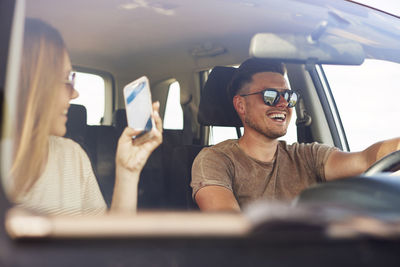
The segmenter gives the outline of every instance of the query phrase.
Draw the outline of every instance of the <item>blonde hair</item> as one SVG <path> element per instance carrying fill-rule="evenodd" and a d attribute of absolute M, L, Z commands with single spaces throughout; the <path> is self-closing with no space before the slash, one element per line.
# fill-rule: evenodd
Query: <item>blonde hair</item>
<path fill-rule="evenodd" d="M 63 76 L 65 45 L 60 33 L 54 28 L 41 20 L 28 18 L 25 23 L 24 44 L 19 87 L 19 91 L 15 141 L 13 160 L 11 171 L 11 176 L 13 179 L 11 189 L 11 196 L 15 201 L 18 196 L 27 192 L 34 184 L 39 177 L 47 160 L 48 146 L 48 138 L 50 134 L 51 120 L 53 110 L 54 110 L 59 92 L 60 83 Z"/>

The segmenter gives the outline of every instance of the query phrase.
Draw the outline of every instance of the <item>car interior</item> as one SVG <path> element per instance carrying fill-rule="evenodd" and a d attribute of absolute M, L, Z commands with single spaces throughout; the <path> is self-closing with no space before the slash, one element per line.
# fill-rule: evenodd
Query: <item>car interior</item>
<path fill-rule="evenodd" d="M 272 241 L 284 242 L 294 237 L 298 243 L 315 233 L 323 231 L 324 238 L 349 242 L 347 238 L 371 238 L 370 248 L 376 248 L 374 241 L 400 235 L 397 227 L 377 227 L 366 231 L 358 224 L 347 224 L 349 216 L 365 217 L 374 221 L 390 218 L 390 223 L 397 222 L 400 214 L 400 180 L 383 172 L 399 170 L 400 153 L 395 153 L 374 166 L 363 175 L 328 183 L 318 184 L 306 190 L 288 206 L 283 207 L 274 203 L 263 203 L 255 208 L 257 215 L 253 217 L 254 207 L 240 214 L 213 214 L 201 213 L 193 198 L 190 185 L 192 162 L 203 147 L 214 146 L 218 130 L 224 129 L 222 139 L 239 138 L 242 134 L 242 124 L 229 100 L 226 90 L 237 67 L 249 57 L 263 58 L 285 62 L 290 87 L 298 91 L 301 96 L 291 123 L 294 139 L 287 142 L 313 143 L 317 142 L 336 147 L 344 151 L 353 151 L 347 126 L 334 95 L 334 84 L 330 82 L 330 68 L 339 66 L 356 67 L 375 59 L 400 65 L 400 17 L 349 1 L 325 0 L 245 0 L 241 1 L 221 0 L 188 1 L 176 0 L 157 1 L 153 0 L 37 0 L 32 1 L 6 1 L 15 16 L 1 27 L 11 33 L 10 42 L 1 49 L 9 54 L 6 60 L 18 62 L 18 50 L 22 43 L 23 21 L 25 17 L 39 18 L 51 24 L 61 32 L 69 52 L 74 70 L 102 78 L 104 91 L 89 94 L 89 102 L 95 102 L 99 93 L 103 97 L 100 117 L 93 123 L 88 121 L 93 108 L 88 103 L 72 102 L 68 114 L 66 138 L 71 138 L 86 151 L 106 203 L 110 208 L 114 186 L 115 158 L 118 139 L 127 123 L 123 89 L 130 82 L 142 76 L 148 77 L 153 101 L 160 101 L 160 115 L 164 122 L 163 142 L 150 156 L 141 174 L 138 190 L 138 214 L 134 216 L 124 215 L 101 218 L 75 218 L 37 216 L 17 209 L 1 194 L 2 221 L 6 221 L 6 239 L 24 240 L 32 238 L 79 240 L 87 238 L 114 240 L 119 248 L 125 247 L 128 237 L 139 238 L 143 243 L 135 241 L 134 249 L 146 243 L 141 263 L 153 260 L 150 251 L 163 254 L 156 262 L 173 266 L 174 259 L 179 266 L 206 251 L 212 251 L 207 238 L 211 238 L 216 247 L 225 247 L 221 255 L 211 253 L 214 265 L 219 266 L 223 256 L 234 254 L 229 244 L 242 249 L 250 243 L 237 240 L 250 236 L 257 237 L 244 254 L 248 260 L 254 247 L 258 257 L 252 262 L 258 265 L 264 257 L 261 248 L 273 247 Z M 5 65 L 2 61 L 1 72 L 7 73 L 1 81 L 3 97 L 2 130 L 4 139 L 12 121 L 15 97 L 18 63 Z M 383 93 L 387 101 L 393 100 L 384 121 L 395 121 L 384 128 L 370 122 L 373 128 L 381 128 L 391 138 L 398 136 L 399 92 L 390 89 L 393 94 Z M 168 110 L 172 87 L 179 83 L 178 106 L 180 112 L 171 114 Z M 3 186 L 8 155 L 10 148 L 3 145 L 1 153 Z M 371 260 L 362 261 L 372 265 L 388 254 L 382 250 Z M 197 237 L 201 240 L 195 245 L 200 251 L 191 253 L 186 246 Z M 399 239 L 392 239 L 387 247 L 389 252 L 395 251 Z M 225 262 L 246 263 L 238 254 Z M 362 128 L 362 135 L 374 135 L 373 129 Z M 346 259 L 353 263 L 363 257 L 354 258 L 346 251 Z M 364 98 L 372 98 L 377 96 L 353 90 Z M 180 121 L 178 126 L 166 127 L 165 122 Z M 111 259 L 130 254 L 127 248 Z M 154 248 L 151 244 L 155 239 L 163 249 Z M 322 239 L 315 238 L 313 245 L 321 245 Z M 92 263 L 109 256 L 111 252 L 107 252 Z M 303 249 L 308 252 L 312 251 L 313 244 Z M 253 227 L 261 219 L 263 227 Z M 387 261 L 395 261 L 395 256 L 389 255 Z M 331 220 L 333 213 L 342 219 Z M 326 230 L 331 221 L 337 224 Z M 345 248 L 336 247 L 338 252 L 344 252 Z M 272 240 L 263 240 L 270 233 Z M 340 214 L 336 208 L 346 210 Z M 313 216 L 325 219 L 312 220 Z M 165 241 L 172 237 L 172 244 Z M 171 252 L 176 248 L 182 252 Z M 98 247 L 105 248 L 102 242 Z M 375 108 L 371 112 L 379 113 Z"/>
<path fill-rule="evenodd" d="M 318 71 L 320 65 L 361 65 L 367 57 L 399 61 L 392 52 L 398 41 L 392 34 L 390 42 L 380 43 L 381 48 L 367 40 L 361 41 L 353 20 L 362 23 L 367 10 L 361 8 L 349 11 L 347 2 L 327 7 L 310 3 L 293 2 L 291 8 L 282 8 L 277 2 L 245 4 L 241 3 L 229 4 L 229 11 L 222 14 L 209 14 L 206 20 L 197 25 L 196 21 L 216 3 L 212 1 L 199 5 L 176 3 L 165 4 L 138 1 L 115 3 L 112 9 L 108 1 L 96 2 L 96 15 L 90 16 L 87 11 L 91 1 L 85 1 L 86 7 L 79 1 L 43 1 L 26 2 L 25 16 L 41 18 L 57 27 L 64 37 L 75 69 L 86 73 L 97 74 L 104 79 L 106 88 L 104 110 L 101 120 L 96 125 L 87 125 L 87 108 L 81 104 L 72 104 L 68 116 L 66 136 L 78 142 L 88 154 L 106 203 L 110 205 L 114 186 L 115 156 L 117 141 L 122 131 L 127 125 L 122 90 L 125 85 L 144 74 L 150 79 L 153 101 L 160 101 L 160 114 L 164 119 L 169 89 L 172 83 L 178 81 L 180 86 L 180 105 L 183 115 L 183 126 L 179 129 L 164 129 L 162 145 L 152 154 L 142 172 L 139 187 L 138 210 L 187 210 L 198 209 L 192 198 L 190 185 L 191 165 L 198 152 L 204 147 L 210 145 L 210 133 L 215 126 L 232 127 L 239 138 L 241 123 L 227 97 L 226 89 L 237 66 L 248 57 L 256 57 L 285 62 L 287 67 L 287 77 L 291 86 L 300 92 L 301 98 L 296 109 L 297 118 L 294 124 L 298 142 L 318 142 L 335 146 L 344 150 L 349 150 L 340 119 L 330 101 L 331 96 L 326 91 L 323 78 Z M 265 10 L 271 7 L 288 16 L 283 19 L 270 13 L 267 19 L 254 9 Z M 254 14 L 254 19 L 243 23 L 231 18 L 240 15 Z M 379 17 L 375 18 L 382 28 L 394 18 L 388 16 L 383 19 Z M 380 34 L 379 30 L 366 24 L 365 30 L 372 36 Z M 303 13 L 289 15 L 296 5 L 304 7 Z M 211 27 L 219 20 L 226 20 L 220 27 Z M 186 22 L 187 27 L 176 27 L 181 22 Z M 132 14 L 140 23 L 132 22 Z M 291 30 L 290 26 L 297 23 L 298 27 Z M 300 19 L 312 13 L 306 21 Z M 69 13 L 76 13 L 73 19 L 69 17 Z M 321 11 L 319 15 L 314 14 L 316 9 Z"/>

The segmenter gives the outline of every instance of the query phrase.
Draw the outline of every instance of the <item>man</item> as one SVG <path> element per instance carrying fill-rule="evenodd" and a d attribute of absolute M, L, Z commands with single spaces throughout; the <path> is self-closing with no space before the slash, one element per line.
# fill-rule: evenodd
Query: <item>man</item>
<path fill-rule="evenodd" d="M 291 200 L 303 190 L 314 183 L 332 180 L 361 174 L 377 160 L 389 153 L 400 149 L 400 138 L 377 143 L 360 152 L 354 153 L 342 152 L 335 148 L 315 143 L 311 144 L 298 144 L 288 145 L 283 141 L 278 141 L 278 138 L 285 135 L 298 97 L 296 93 L 289 90 L 288 84 L 284 78 L 285 68 L 282 63 L 271 62 L 261 59 L 249 59 L 242 64 L 232 79 L 229 89 L 234 107 L 244 126 L 244 135 L 238 140 L 228 140 L 214 146 L 203 149 L 195 159 L 192 169 L 192 181 L 193 195 L 200 209 L 205 211 L 228 210 L 239 211 L 242 206 L 260 198 L 266 198 L 272 200 Z"/>

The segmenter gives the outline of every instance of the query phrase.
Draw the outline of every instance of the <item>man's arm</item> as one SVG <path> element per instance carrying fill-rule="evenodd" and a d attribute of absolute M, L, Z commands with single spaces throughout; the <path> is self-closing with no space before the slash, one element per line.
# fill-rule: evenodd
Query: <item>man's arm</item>
<path fill-rule="evenodd" d="M 367 170 L 370 166 L 378 160 L 390 153 L 395 151 L 400 150 L 400 137 L 376 143 L 372 145 L 366 149 L 360 152 L 350 153 L 338 151 L 334 151 L 330 154 L 328 159 L 325 165 L 325 174 L 326 180 L 331 180 L 353 176 L 358 175 L 362 173 Z"/>
<path fill-rule="evenodd" d="M 220 186 L 205 186 L 198 191 L 195 196 L 195 199 L 199 207 L 203 211 L 240 211 L 239 205 L 232 191 L 224 187 Z"/>
<path fill-rule="evenodd" d="M 239 205 L 232 191 L 232 174 L 234 166 L 229 157 L 219 149 L 217 149 L 218 145 L 209 148 L 205 148 L 198 154 L 193 163 L 191 173 L 192 171 L 192 176 L 191 187 L 193 188 L 194 196 L 193 194 L 194 199 L 202 211 L 240 211 Z"/>

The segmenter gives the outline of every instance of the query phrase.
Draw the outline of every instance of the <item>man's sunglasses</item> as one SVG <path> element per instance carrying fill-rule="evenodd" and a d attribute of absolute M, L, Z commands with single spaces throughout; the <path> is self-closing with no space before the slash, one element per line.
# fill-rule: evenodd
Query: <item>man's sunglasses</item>
<path fill-rule="evenodd" d="M 296 105 L 299 98 L 299 94 L 295 91 L 291 90 L 278 91 L 277 89 L 269 88 L 258 92 L 246 94 L 241 94 L 242 97 L 251 95 L 262 94 L 264 103 L 269 106 L 275 106 L 280 101 L 280 97 L 283 96 L 284 99 L 288 102 L 288 106 L 287 107 L 291 108 L 295 106 Z"/>

